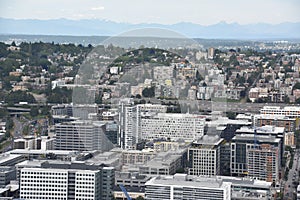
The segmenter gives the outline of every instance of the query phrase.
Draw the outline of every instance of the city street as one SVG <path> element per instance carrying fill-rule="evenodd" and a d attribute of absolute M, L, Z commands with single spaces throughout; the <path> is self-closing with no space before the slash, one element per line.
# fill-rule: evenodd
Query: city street
<path fill-rule="evenodd" d="M 298 185 L 296 185 L 292 182 L 298 182 L 299 178 L 299 174 L 298 167 L 300 167 L 299 152 L 299 150 L 296 150 L 295 152 L 293 165 L 292 170 L 291 168 L 288 175 L 288 179 L 285 184 L 284 193 L 284 199 L 287 200 L 291 200 L 296 199 L 296 190 Z"/>
<path fill-rule="evenodd" d="M 14 126 L 13 137 L 16 138 L 21 138 L 22 136 L 23 129 L 23 125 L 20 120 L 16 117 L 13 118 Z"/>

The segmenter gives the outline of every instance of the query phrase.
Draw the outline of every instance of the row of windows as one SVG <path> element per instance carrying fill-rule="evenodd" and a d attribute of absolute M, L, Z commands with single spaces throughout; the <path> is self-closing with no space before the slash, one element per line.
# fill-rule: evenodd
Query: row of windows
<path fill-rule="evenodd" d="M 64 181 L 68 178 L 67 177 L 57 176 L 26 176 L 22 175 L 21 178 L 21 179 L 26 180 L 27 178 L 27 181 L 35 182 L 36 181 L 41 181 L 46 179 L 47 180 L 51 179 Z"/>
<path fill-rule="evenodd" d="M 76 184 L 76 188 L 81 188 L 90 189 L 94 189 L 94 186 L 88 186 L 82 185 L 84 186 L 81 185 L 77 186 Z"/>
<path fill-rule="evenodd" d="M 26 195 L 35 196 L 48 195 L 52 197 L 55 196 L 59 196 L 66 195 L 66 193 L 56 193 L 42 192 L 34 192 L 30 191 L 32 192 L 20 192 L 20 194 L 21 196 Z"/>
<path fill-rule="evenodd" d="M 54 175 L 58 176 L 67 175 L 67 173 L 52 172 L 38 172 L 26 171 L 22 171 L 21 174 L 27 174 L 42 175 Z"/>
<path fill-rule="evenodd" d="M 21 199 L 40 199 L 55 200 L 67 200 L 67 197 L 55 196 L 50 196 L 52 197 L 46 196 L 31 196 L 21 195 Z"/>
<path fill-rule="evenodd" d="M 82 177 L 84 178 L 76 177 L 76 180 L 80 180 L 89 181 L 94 181 L 94 178 L 88 178 Z"/>
<path fill-rule="evenodd" d="M 78 193 L 75 195 L 78 196 L 76 195 L 81 196 L 88 195 L 89 197 L 92 196 L 94 195 L 89 193 L 94 193 L 94 190 L 77 190 L 74 192 Z M 86 194 L 83 194 L 84 193 Z"/>
<path fill-rule="evenodd" d="M 52 184 L 65 184 L 68 182 L 66 181 L 53 180 L 41 179 L 21 179 L 21 182 L 24 183 L 36 183 L 41 184 L 45 183 Z"/>
<path fill-rule="evenodd" d="M 92 185 L 95 183 L 93 182 L 80 181 L 76 181 L 76 184 L 88 185 Z"/>
<path fill-rule="evenodd" d="M 52 184 L 50 185 L 46 183 L 47 184 L 27 184 L 21 183 L 21 187 L 22 185 L 22 184 L 33 187 L 48 187 L 59 188 L 66 187 L 66 185 L 62 185 Z"/>
<path fill-rule="evenodd" d="M 94 177 L 96 175 L 94 174 L 82 174 L 78 173 L 75 175 L 80 176 L 87 176 Z"/>
<path fill-rule="evenodd" d="M 48 185 L 43 185 L 45 186 L 40 185 L 30 184 L 21 184 L 21 189 L 24 190 L 29 190 L 44 191 L 51 191 L 60 192 L 64 192 L 68 191 L 66 189 L 58 188 L 50 188 L 50 186 Z M 64 188 L 66 188 L 65 186 Z"/>

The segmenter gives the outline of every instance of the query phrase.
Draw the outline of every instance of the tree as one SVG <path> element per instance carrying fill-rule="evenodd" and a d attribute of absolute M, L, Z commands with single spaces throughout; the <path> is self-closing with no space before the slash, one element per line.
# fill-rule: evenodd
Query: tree
<path fill-rule="evenodd" d="M 284 98 L 284 103 L 289 104 L 290 103 L 290 99 L 286 94 Z"/>
<path fill-rule="evenodd" d="M 299 89 L 300 89 L 300 83 L 298 82 L 293 86 L 292 90 Z"/>
<path fill-rule="evenodd" d="M 44 115 L 48 115 L 49 113 L 49 107 L 47 106 L 45 106 L 41 108 L 41 114 Z"/>
<path fill-rule="evenodd" d="M 6 103 L 11 104 L 15 104 L 21 102 L 36 103 L 36 101 L 34 97 L 30 94 L 24 91 L 22 91 L 18 90 L 18 91 L 11 92 L 6 96 L 5 101 Z"/>
<path fill-rule="evenodd" d="M 5 108 L 0 108 L 0 119 L 1 119 L 7 116 L 8 114 L 7 109 Z"/>
<path fill-rule="evenodd" d="M 47 102 L 50 103 L 70 103 L 72 100 L 72 90 L 70 90 L 66 88 L 55 88 L 54 90 L 50 91 L 50 93 L 47 99 Z"/>
<path fill-rule="evenodd" d="M 229 111 L 230 112 L 226 112 L 228 113 L 226 114 L 229 119 L 235 119 L 236 117 L 236 113 Z"/>
<path fill-rule="evenodd" d="M 146 97 L 150 98 L 151 97 L 155 97 L 155 87 L 150 87 L 152 88 L 145 88 L 142 92 L 143 97 Z"/>
<path fill-rule="evenodd" d="M 30 112 L 30 116 L 32 117 L 36 117 L 39 113 L 39 109 L 36 107 L 31 107 Z"/>
<path fill-rule="evenodd" d="M 6 121 L 6 130 L 8 131 L 12 129 L 14 125 L 14 122 L 13 121 L 9 116 Z"/>

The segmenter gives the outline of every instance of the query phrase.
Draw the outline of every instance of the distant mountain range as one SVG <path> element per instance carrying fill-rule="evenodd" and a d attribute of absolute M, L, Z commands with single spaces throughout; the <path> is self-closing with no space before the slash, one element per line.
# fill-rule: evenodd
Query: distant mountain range
<path fill-rule="evenodd" d="M 72 20 L 66 19 L 37 20 L 35 19 L 14 19 L 0 18 L 0 34 L 18 34 L 41 35 L 68 35 L 87 36 L 91 35 L 100 36 L 113 36 L 129 30 L 144 28 L 163 28 L 175 31 L 188 37 L 213 39 L 289 39 L 300 38 L 300 22 L 296 23 L 287 22 L 274 25 L 263 23 L 243 25 L 236 23 L 230 23 L 222 22 L 212 25 L 207 26 L 191 23 L 184 22 L 168 25 L 148 23 L 139 24 L 119 23 L 111 21 L 95 19 Z"/>

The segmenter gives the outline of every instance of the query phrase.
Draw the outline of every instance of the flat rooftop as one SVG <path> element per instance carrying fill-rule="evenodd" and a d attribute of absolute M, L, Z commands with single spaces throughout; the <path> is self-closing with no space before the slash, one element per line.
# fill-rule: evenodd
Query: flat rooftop
<path fill-rule="evenodd" d="M 231 139 L 234 140 L 243 140 L 254 141 L 255 136 L 257 138 L 255 139 L 259 142 L 264 142 L 279 143 L 281 139 L 279 138 L 271 137 L 268 135 L 264 136 L 266 135 L 258 135 L 254 136 L 254 134 L 239 134 L 235 136 Z"/>
<path fill-rule="evenodd" d="M 8 152 L 13 155 L 22 154 L 47 154 L 52 153 L 56 155 L 75 155 L 79 153 L 76 151 L 57 150 L 44 150 L 28 149 L 15 149 Z"/>
<path fill-rule="evenodd" d="M 153 178 L 148 181 L 147 181 L 145 185 L 164 185 L 185 187 L 210 188 L 221 189 L 221 187 L 223 183 L 223 181 L 216 178 L 211 178 L 201 177 L 191 176 L 184 174 L 176 174 L 172 176 L 158 176 Z"/>
<path fill-rule="evenodd" d="M 213 136 L 211 135 L 204 135 L 204 136 L 195 142 L 193 142 L 193 144 L 197 144 L 210 145 L 219 145 L 224 139 L 219 137 L 218 135 Z"/>
<path fill-rule="evenodd" d="M 294 118 L 290 118 L 284 115 L 279 115 L 263 114 L 257 114 L 259 115 L 254 115 L 254 118 L 259 119 L 268 119 L 279 120 L 283 120 L 293 121 L 297 120 Z"/>
<path fill-rule="evenodd" d="M 55 160 L 44 160 L 38 161 L 40 160 L 33 160 L 35 161 L 30 161 L 19 163 L 17 166 L 25 168 L 30 168 L 49 169 L 65 169 L 84 170 L 97 170 L 101 168 L 101 167 L 105 167 L 107 166 L 91 164 L 87 164 L 83 162 L 74 162 Z M 114 169 L 109 167 L 107 168 L 104 169 Z"/>
<path fill-rule="evenodd" d="M 252 123 L 247 120 L 238 119 L 234 120 L 230 119 L 226 117 L 218 117 L 217 119 L 210 121 L 209 121 L 205 123 L 209 126 L 216 126 L 225 125 L 225 126 L 229 124 L 236 125 L 251 125 Z"/>
<path fill-rule="evenodd" d="M 7 153 L 3 153 L 5 154 L 0 154 L 0 165 L 10 160 L 17 159 L 17 158 L 21 158 L 24 156 L 22 155 L 13 154 Z"/>
<path fill-rule="evenodd" d="M 278 110 L 289 111 L 300 111 L 300 107 L 298 106 L 286 106 L 282 108 L 279 106 L 265 106 L 260 110 L 273 110 L 280 111 Z"/>
<path fill-rule="evenodd" d="M 267 134 L 283 134 L 285 131 L 285 127 L 278 127 L 267 125 L 265 126 L 259 127 L 253 128 L 255 127 L 250 127 L 244 126 L 237 130 L 235 131 L 238 133 L 254 133 L 256 128 L 256 132 L 258 133 Z"/>

